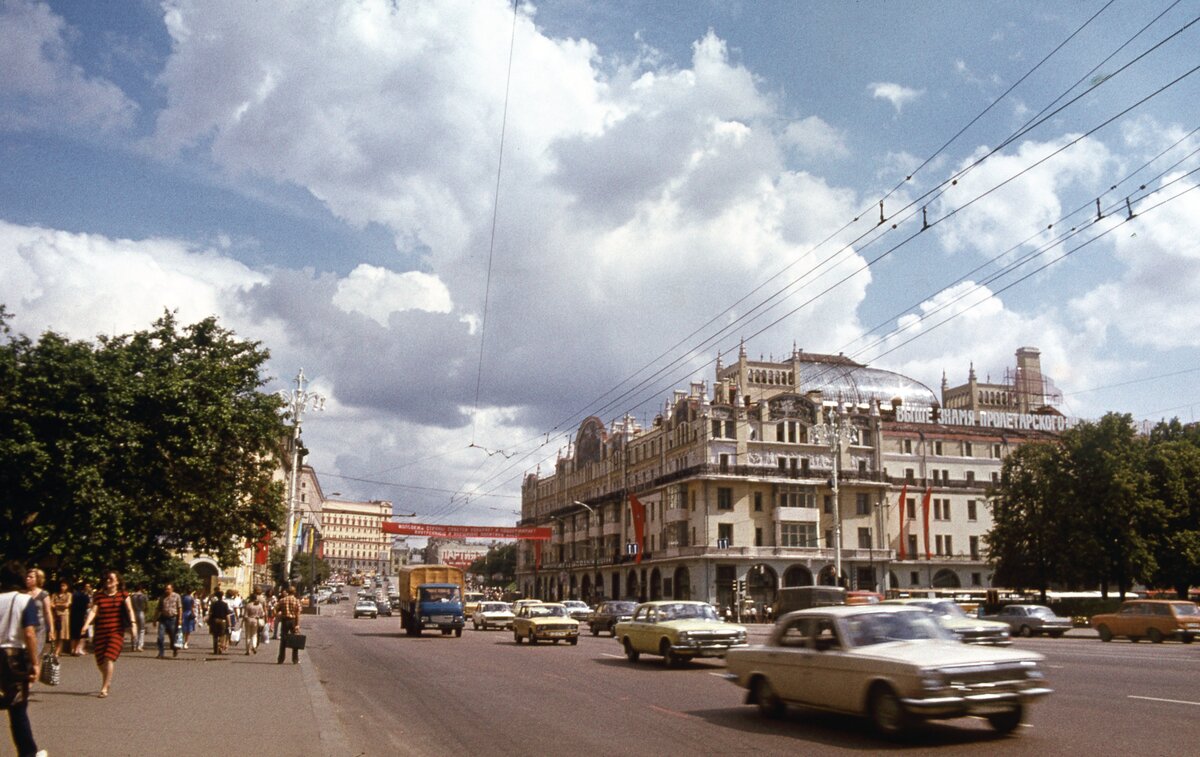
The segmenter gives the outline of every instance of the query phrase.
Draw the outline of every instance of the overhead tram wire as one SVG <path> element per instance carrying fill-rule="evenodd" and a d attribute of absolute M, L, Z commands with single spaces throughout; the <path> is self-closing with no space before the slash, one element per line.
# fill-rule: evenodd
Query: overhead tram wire
<path fill-rule="evenodd" d="M 510 45 L 506 78 L 506 83 L 499 145 L 493 209 L 486 273 L 484 299 L 480 325 L 480 343 L 472 423 L 472 437 L 471 446 L 475 446 L 475 436 L 477 428 L 487 327 L 487 320 L 498 214 L 502 167 L 511 81 L 512 65 L 515 46 L 515 34 L 517 23 L 517 0 L 513 0 L 513 18 L 510 36 Z"/>
<path fill-rule="evenodd" d="M 521 457 L 521 459 L 517 460 L 517 464 L 523 463 L 524 461 L 528 459 L 529 455 L 532 454 L 532 449 L 531 452 Z M 1066 107 L 1067 107 L 1072 103 L 1067 103 L 1067 104 L 1057 109 L 1053 113 L 1049 114 L 1052 116 L 1056 114 Z M 1035 124 L 1029 125 L 1024 129 L 1023 133 L 1027 133 L 1030 129 L 1035 127 L 1041 123 L 1040 121 L 1039 123 Z M 985 159 L 986 159 L 986 155 L 985 158 L 982 158 L 976 161 L 970 166 L 968 168 L 972 167 L 979 164 L 980 163 Z M 1099 82 L 1098 84 L 1089 89 L 1089 91 L 1092 91 L 1097 87 L 1103 84 L 1105 82 Z M 908 207 L 910 207 L 913 205 L 917 204 L 922 198 L 918 198 L 918 200 L 913 201 L 915 202 L 910 203 Z M 952 179 L 947 179 L 947 181 L 942 183 L 944 184 L 949 183 L 952 181 L 953 177 L 950 178 Z M 567 421 L 564 421 L 554 427 L 555 428 L 557 428 Z M 869 211 L 863 211 L 865 212 L 858 217 L 860 218 L 868 212 Z M 925 196 L 926 198 L 930 193 L 931 192 L 927 192 Z M 581 410 L 580 413 L 582 413 L 586 412 L 586 410 Z M 760 289 L 762 285 L 760 285 L 760 287 L 753 291 L 758 291 L 758 289 Z M 836 235 L 836 233 L 833 235 L 831 235 L 831 238 Z M 541 437 L 540 433 L 537 438 Z M 1011 139 L 1010 139 L 1008 143 L 1011 143 Z M 845 226 L 844 225 L 843 229 L 847 227 Z M 637 375 L 636 371 L 634 375 Z M 1127 66 L 1131 64 L 1126 64 Z M 857 218 L 854 220 L 858 220 Z M 544 446 L 546 445 L 542 445 L 540 446 Z M 509 466 L 507 467 L 511 467 L 513 466 Z M 1107 81 L 1108 79 L 1104 80 Z M 1061 95 L 1060 98 L 1058 99 L 1061 99 Z M 1072 104 L 1074 101 L 1073 99 Z M 610 392 L 608 393 L 611 393 L 611 389 Z M 607 396 L 607 392 L 606 395 L 604 396 Z M 1043 121 L 1045 120 L 1044 118 Z M 966 170 L 968 169 L 963 169 Z M 849 225 L 848 223 L 847 226 Z M 535 450 L 537 449 L 536 447 Z"/>

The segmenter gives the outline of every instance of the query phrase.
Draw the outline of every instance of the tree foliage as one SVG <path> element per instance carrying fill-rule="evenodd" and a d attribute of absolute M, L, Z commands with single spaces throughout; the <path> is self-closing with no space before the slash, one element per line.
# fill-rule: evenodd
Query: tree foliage
<path fill-rule="evenodd" d="M 997 583 L 1043 589 L 1051 584 L 1069 587 L 1099 586 L 1106 597 L 1111 586 L 1123 596 L 1136 583 L 1172 588 L 1185 597 L 1188 586 L 1200 583 L 1200 433 L 1195 425 L 1185 426 L 1177 420 L 1160 424 L 1147 435 L 1138 435 L 1130 415 L 1109 413 L 1096 422 L 1084 423 L 1063 433 L 1056 441 L 1025 444 L 1006 459 L 1000 485 L 993 498 L 993 530 L 988 534 L 989 556 L 995 565 Z"/>
<path fill-rule="evenodd" d="M 190 548 L 216 556 L 223 565 L 236 564 L 244 541 L 277 529 L 283 514 L 282 485 L 273 480 L 280 440 L 286 437 L 277 396 L 260 392 L 267 353 L 258 343 L 241 341 L 211 318 L 183 327 L 167 312 L 146 331 L 79 342 L 48 331 L 36 340 L 11 334 L 3 308 L 0 312 L 0 475 L 0 552 L 68 574 L 93 574 L 108 566 L 155 575 L 176 549 Z"/>
<path fill-rule="evenodd" d="M 484 556 L 474 561 L 468 569 L 470 573 L 484 576 L 486 586 L 503 587 L 514 581 L 516 576 L 516 542 L 503 545 L 492 546 Z"/>

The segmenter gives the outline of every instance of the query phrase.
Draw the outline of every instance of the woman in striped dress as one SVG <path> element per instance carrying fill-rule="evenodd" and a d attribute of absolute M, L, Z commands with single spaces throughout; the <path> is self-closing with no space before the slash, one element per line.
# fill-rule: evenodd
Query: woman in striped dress
<path fill-rule="evenodd" d="M 104 573 L 102 588 L 94 596 L 84 627 L 85 634 L 88 627 L 93 627 L 93 648 L 97 666 L 102 676 L 102 684 L 98 697 L 103 698 L 108 696 L 116 660 L 119 656 L 124 644 L 123 612 L 131 625 L 134 621 L 134 612 L 131 602 L 118 573 L 110 570 Z"/>

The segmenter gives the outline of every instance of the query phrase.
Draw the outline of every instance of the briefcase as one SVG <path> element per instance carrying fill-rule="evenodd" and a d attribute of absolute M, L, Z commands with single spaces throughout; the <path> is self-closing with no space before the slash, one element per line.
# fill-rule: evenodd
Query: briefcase
<path fill-rule="evenodd" d="M 290 649 L 301 650 L 305 649 L 306 643 L 306 635 L 302 634 L 287 634 L 284 638 L 283 643 L 285 648 Z"/>

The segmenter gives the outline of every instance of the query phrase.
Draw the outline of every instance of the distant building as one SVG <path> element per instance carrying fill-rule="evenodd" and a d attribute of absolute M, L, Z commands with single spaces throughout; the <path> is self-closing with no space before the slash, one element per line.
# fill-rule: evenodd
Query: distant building
<path fill-rule="evenodd" d="M 523 482 L 521 525 L 552 528 L 549 544 L 522 542 L 518 550 L 517 581 L 523 594 L 543 598 L 696 598 L 724 606 L 747 600 L 767 605 L 781 586 L 842 583 L 852 588 L 879 590 L 991 586 L 983 538 L 990 529 L 989 488 L 998 478 L 1005 455 L 1027 439 L 1044 438 L 1070 425 L 1032 384 L 1042 376 L 1036 349 L 1022 348 L 1015 374 L 1027 381 L 1008 397 L 970 379 L 964 392 L 943 387 L 944 400 L 916 380 L 837 356 L 796 352 L 783 361 L 751 361 L 741 349 L 737 362 L 725 367 L 718 359 L 711 398 L 706 382 L 694 382 L 688 391 L 677 391 L 647 429 L 628 416 L 607 427 L 596 417 L 586 419 L 550 474 L 530 473 Z M 644 508 L 644 540 L 638 547 L 631 496 Z M 830 435 L 845 441 L 836 449 Z M 838 487 L 834 500 L 835 456 Z"/>
<path fill-rule="evenodd" d="M 485 544 L 469 543 L 461 540 L 438 537 L 430 537 L 425 550 L 425 563 L 452 565 L 466 569 L 479 558 L 486 556 L 490 546 Z"/>
<path fill-rule="evenodd" d="M 348 575 L 359 572 L 380 575 L 387 574 L 392 565 L 392 536 L 382 531 L 382 524 L 392 518 L 393 510 L 391 501 L 371 500 L 365 502 L 328 499 L 321 506 L 323 523 L 322 544 L 323 556 L 333 570 Z"/>

